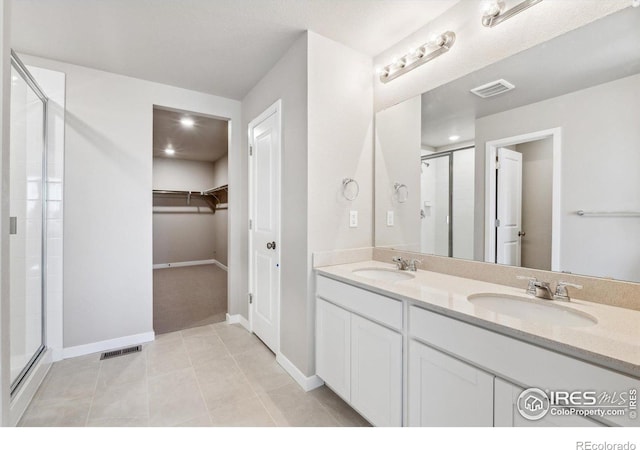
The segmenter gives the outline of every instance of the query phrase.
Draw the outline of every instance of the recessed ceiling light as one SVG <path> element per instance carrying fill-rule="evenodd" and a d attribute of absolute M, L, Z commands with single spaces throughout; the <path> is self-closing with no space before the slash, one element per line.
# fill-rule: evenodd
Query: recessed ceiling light
<path fill-rule="evenodd" d="M 163 151 L 168 155 L 173 155 L 175 154 L 175 150 L 173 148 L 169 147 L 168 147 Z"/>
<path fill-rule="evenodd" d="M 453 136 L 449 136 L 449 140 L 453 142 L 454 141 L 456 141 L 460 139 L 460 136 L 458 135 L 451 135 Z"/>
<path fill-rule="evenodd" d="M 195 122 L 192 118 L 187 117 L 183 117 L 180 121 L 181 124 L 185 127 L 186 127 L 190 128 L 194 126 Z"/>

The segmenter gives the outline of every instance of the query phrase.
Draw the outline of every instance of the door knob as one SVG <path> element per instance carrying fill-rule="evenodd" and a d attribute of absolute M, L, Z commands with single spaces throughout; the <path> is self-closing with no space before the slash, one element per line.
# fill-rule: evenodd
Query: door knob
<path fill-rule="evenodd" d="M 268 242 L 266 245 L 267 249 L 271 249 L 275 250 L 276 248 L 276 242 L 274 241 L 272 242 Z"/>
<path fill-rule="evenodd" d="M 519 231 L 518 234 L 519 237 L 524 237 L 526 234 L 527 233 L 523 231 Z"/>

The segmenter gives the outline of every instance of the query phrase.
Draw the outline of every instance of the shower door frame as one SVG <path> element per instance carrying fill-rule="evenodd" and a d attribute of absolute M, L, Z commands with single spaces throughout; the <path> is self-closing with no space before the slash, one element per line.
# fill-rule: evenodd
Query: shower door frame
<path fill-rule="evenodd" d="M 447 257 L 453 257 L 453 224 L 454 220 L 453 215 L 453 198 L 454 176 L 454 153 L 458 151 L 467 150 L 475 148 L 475 145 L 469 145 L 462 147 L 421 156 L 421 162 L 444 157 L 449 157 L 448 166 L 449 166 L 448 175 L 449 173 L 448 184 L 449 191 L 448 208 L 449 221 L 448 226 L 448 253 Z"/>
<path fill-rule="evenodd" d="M 20 388 L 23 382 L 31 372 L 31 370 L 46 352 L 46 302 L 47 246 L 47 172 L 47 163 L 48 149 L 47 140 L 48 132 L 47 128 L 48 104 L 49 99 L 17 55 L 12 49 L 11 52 L 11 65 L 42 102 L 43 103 L 42 154 L 42 175 L 41 188 L 42 218 L 41 243 L 41 339 L 40 345 L 34 354 L 15 378 L 16 379 L 10 380 L 10 397 L 13 398 Z"/>

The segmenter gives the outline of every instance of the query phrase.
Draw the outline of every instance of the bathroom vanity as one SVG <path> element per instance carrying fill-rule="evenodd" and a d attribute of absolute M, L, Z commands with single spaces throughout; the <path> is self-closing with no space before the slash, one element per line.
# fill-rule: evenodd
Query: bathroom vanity
<path fill-rule="evenodd" d="M 375 426 L 639 426 L 629 399 L 640 387 L 640 312 L 572 299 L 569 303 L 540 300 L 528 295 L 521 289 L 425 271 L 397 271 L 393 265 L 375 260 L 316 268 L 316 373 L 327 385 Z M 548 414 L 540 420 L 527 420 L 518 411 L 516 401 L 522 390 L 533 387 L 548 391 L 595 392 L 627 396 L 625 414 L 602 417 Z M 518 315 L 519 304 L 539 311 Z"/>

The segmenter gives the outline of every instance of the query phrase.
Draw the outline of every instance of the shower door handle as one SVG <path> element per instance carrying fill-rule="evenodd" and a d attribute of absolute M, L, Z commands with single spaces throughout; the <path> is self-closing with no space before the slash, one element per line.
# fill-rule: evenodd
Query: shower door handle
<path fill-rule="evenodd" d="M 8 218 L 10 219 L 9 224 L 9 234 L 12 235 L 16 235 L 17 233 L 17 218 L 16 216 Z"/>

